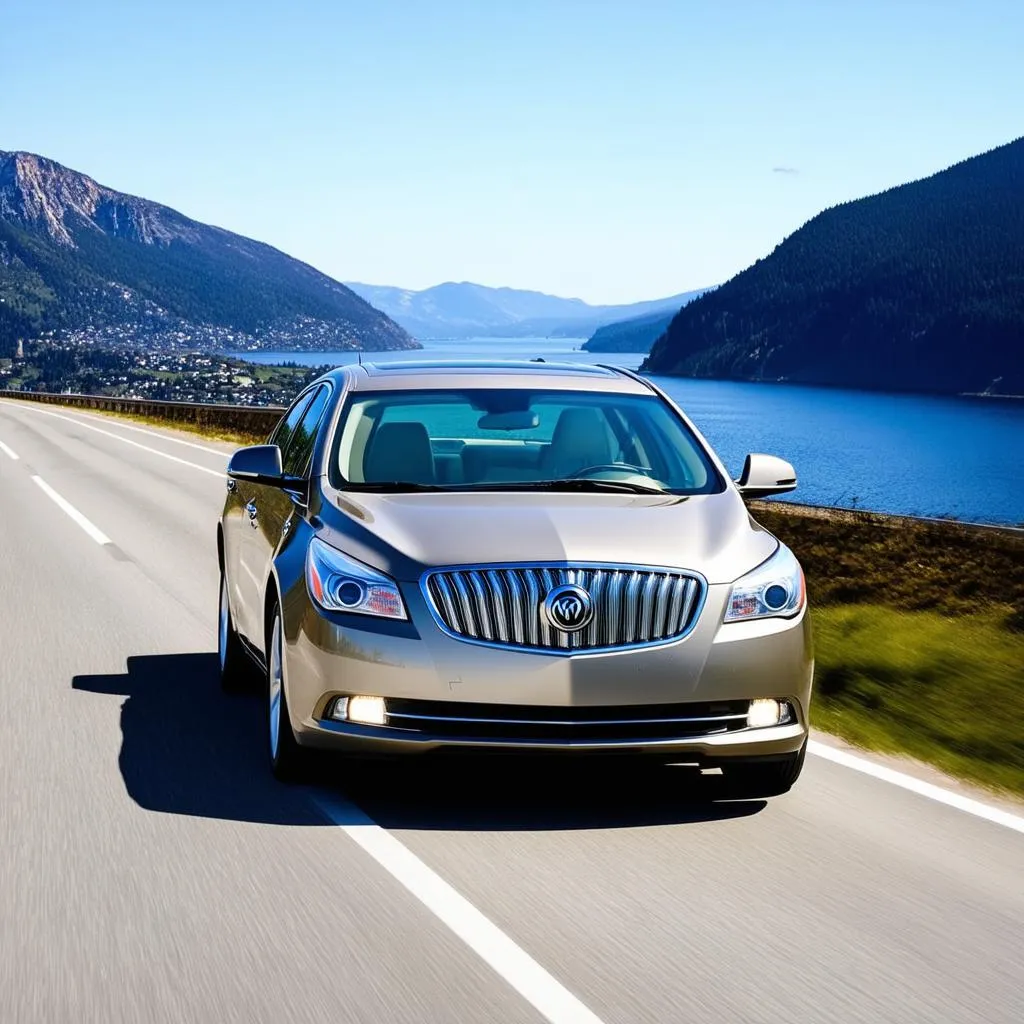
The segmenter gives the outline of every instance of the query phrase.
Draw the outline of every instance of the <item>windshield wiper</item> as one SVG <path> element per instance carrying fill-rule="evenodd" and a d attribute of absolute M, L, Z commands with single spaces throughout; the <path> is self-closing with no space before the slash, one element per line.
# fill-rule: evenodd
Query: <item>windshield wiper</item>
<path fill-rule="evenodd" d="M 427 484 L 408 481 L 384 481 L 369 483 L 347 483 L 342 486 L 344 490 L 353 492 L 372 493 L 412 493 L 452 491 L 451 487 L 433 484 Z"/>
<path fill-rule="evenodd" d="M 669 493 L 663 488 L 645 485 L 629 481 L 583 478 L 560 479 L 535 481 L 512 484 L 496 484 L 486 487 L 491 490 L 521 490 L 564 491 L 568 492 L 577 491 L 589 492 L 594 491 L 612 491 L 622 493 L 630 493 L 656 495 L 665 495 Z"/>
<path fill-rule="evenodd" d="M 485 482 L 450 485 L 427 484 L 408 481 L 386 481 L 370 483 L 349 483 L 342 486 L 345 491 L 364 493 L 428 493 L 433 492 L 464 493 L 472 491 L 509 491 L 526 492 L 535 491 L 598 492 L 605 491 L 651 495 L 666 495 L 671 493 L 662 488 L 625 481 L 581 478 L 577 479 L 565 479 L 513 482 Z"/>

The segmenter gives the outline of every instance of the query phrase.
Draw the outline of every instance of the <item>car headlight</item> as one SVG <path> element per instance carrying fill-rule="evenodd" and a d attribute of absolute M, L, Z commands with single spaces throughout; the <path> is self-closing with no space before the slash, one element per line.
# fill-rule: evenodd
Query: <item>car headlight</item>
<path fill-rule="evenodd" d="M 778 550 L 766 561 L 734 583 L 725 616 L 725 621 L 729 622 L 771 617 L 793 617 L 803 608 L 805 601 L 805 584 L 803 572 L 793 553 L 784 545 L 780 543 Z"/>
<path fill-rule="evenodd" d="M 309 545 L 306 562 L 306 577 L 310 594 L 319 605 L 328 610 L 404 620 L 408 617 L 397 583 L 385 574 L 347 556 L 318 539 L 314 538 Z"/>

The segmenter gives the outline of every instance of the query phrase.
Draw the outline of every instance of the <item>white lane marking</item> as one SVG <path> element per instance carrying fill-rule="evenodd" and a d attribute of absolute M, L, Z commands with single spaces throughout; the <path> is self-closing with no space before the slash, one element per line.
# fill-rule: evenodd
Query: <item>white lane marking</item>
<path fill-rule="evenodd" d="M 16 461 L 19 460 L 19 456 L 8 446 L 1 441 L 0 442 L 0 450 L 11 459 Z"/>
<path fill-rule="evenodd" d="M 228 453 L 193 442 L 170 436 L 159 431 L 140 427 L 115 420 L 116 426 L 120 429 L 143 433 L 171 443 L 174 443 L 226 458 Z M 66 415 L 50 412 L 52 411 L 32 408 L 32 411 L 43 412 L 48 415 L 59 416 L 73 422 L 83 423 L 82 416 L 89 418 L 87 413 L 76 413 L 72 415 Z"/>
<path fill-rule="evenodd" d="M 552 1024 L 601 1024 L 601 1020 L 577 998 L 450 885 L 397 839 L 347 800 L 336 796 L 316 795 L 314 800 L 335 824 L 431 911 Z"/>
<path fill-rule="evenodd" d="M 178 457 L 132 440 L 115 433 L 107 431 L 79 419 L 39 409 L 31 408 L 29 411 L 58 418 L 103 435 L 120 441 L 128 445 L 138 448 L 179 464 L 185 465 L 208 474 L 223 478 L 225 474 L 224 470 L 215 470 Z M 226 460 L 227 456 L 223 453 L 217 453 Z"/>
<path fill-rule="evenodd" d="M 972 815 L 1024 834 L 1024 818 L 965 796 L 913 777 L 817 741 L 809 740 L 808 752 L 814 755 L 904 789 Z"/>
<path fill-rule="evenodd" d="M 31 476 L 31 480 L 49 497 L 96 542 L 101 545 L 107 545 L 112 543 L 110 539 L 86 517 L 57 492 L 38 475 Z"/>

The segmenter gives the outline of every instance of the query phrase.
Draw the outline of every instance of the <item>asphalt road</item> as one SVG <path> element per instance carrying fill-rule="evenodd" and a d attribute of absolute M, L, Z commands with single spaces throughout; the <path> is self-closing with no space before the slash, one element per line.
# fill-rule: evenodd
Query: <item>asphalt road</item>
<path fill-rule="evenodd" d="M 1024 834 L 815 755 L 793 793 L 767 803 L 708 802 L 714 779 L 693 780 L 681 769 L 595 777 L 586 772 L 498 774 L 464 769 L 332 769 L 322 787 L 288 788 L 273 782 L 263 762 L 263 707 L 258 697 L 225 697 L 217 687 L 215 651 L 217 574 L 214 540 L 227 447 L 99 416 L 0 401 L 0 1022 L 538 1022 L 1024 1022 Z"/>

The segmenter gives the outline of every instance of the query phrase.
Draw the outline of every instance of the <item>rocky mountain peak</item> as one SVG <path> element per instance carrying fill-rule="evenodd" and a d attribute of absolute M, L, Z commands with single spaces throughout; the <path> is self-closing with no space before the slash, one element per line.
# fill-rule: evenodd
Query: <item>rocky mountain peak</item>
<path fill-rule="evenodd" d="M 341 351 L 360 349 L 387 350 L 419 347 L 407 332 L 336 280 L 266 244 L 190 218 L 166 206 L 109 189 L 92 178 L 49 159 L 29 153 L 0 151 L 0 357 L 15 353 L 19 342 L 42 338 L 123 348 L 214 348 Z"/>
<path fill-rule="evenodd" d="M 189 230 L 190 221 L 166 207 L 108 189 L 86 175 L 68 168 L 50 159 L 26 152 L 0 152 L 0 217 L 35 231 L 44 231 L 59 244 L 75 248 L 74 228 L 80 227 L 90 228 L 111 236 L 125 238 L 146 244 L 166 244 L 176 238 L 186 238 L 195 233 Z"/>

